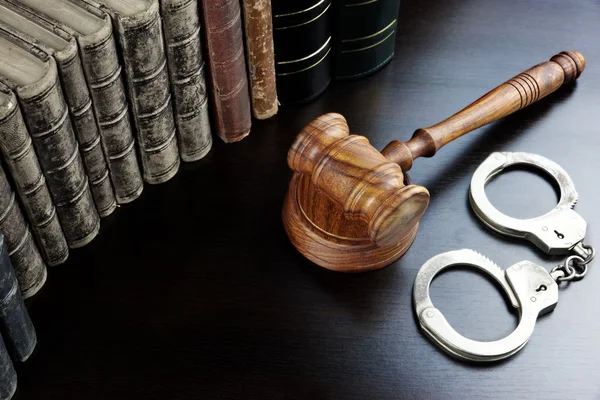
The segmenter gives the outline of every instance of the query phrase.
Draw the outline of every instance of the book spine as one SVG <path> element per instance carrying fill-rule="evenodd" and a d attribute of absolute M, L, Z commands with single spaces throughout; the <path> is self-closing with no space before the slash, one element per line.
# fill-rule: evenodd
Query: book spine
<path fill-rule="evenodd" d="M 4 237 L 4 242 L 16 273 L 20 288 L 24 297 L 31 297 L 42 287 L 46 280 L 47 272 L 46 267 L 36 245 L 17 201 L 16 196 L 9 183 L 2 167 L 0 165 L 0 232 Z"/>
<path fill-rule="evenodd" d="M 238 0 L 223 0 L 219 1 L 207 0 L 201 0 L 205 37 L 205 46 L 207 50 L 207 57 L 214 125 L 217 134 L 225 143 L 240 141 L 250 133 L 251 123 L 251 110 L 244 52 L 240 5 Z"/>
<path fill-rule="evenodd" d="M 247 58 L 250 84 L 253 115 L 258 119 L 268 119 L 277 113 L 278 107 L 274 59 L 273 34 L 272 23 L 271 0 L 243 0 L 244 20 L 244 25 L 246 41 Z"/>
<path fill-rule="evenodd" d="M 291 2 L 286 0 L 272 0 L 273 12 L 274 45 L 276 66 L 278 98 L 282 105 L 306 102 L 312 100 L 325 91 L 332 78 L 332 58 L 331 54 L 332 46 L 332 0 L 300 0 Z"/>
<path fill-rule="evenodd" d="M 179 171 L 180 161 L 173 111 L 171 100 L 170 85 L 159 10 L 158 0 L 150 0 L 148 9 L 137 14 L 125 17 L 113 13 L 120 44 L 128 82 L 129 98 L 132 103 L 144 180 L 150 184 L 157 184 L 165 182 L 172 178 Z"/>
<path fill-rule="evenodd" d="M 212 142 L 204 68 L 205 64 L 202 55 L 200 37 L 200 25 L 197 0 L 161 0 L 161 10 L 166 44 L 168 67 L 170 75 L 179 150 L 182 159 L 187 162 L 196 161 L 204 157 L 211 150 Z"/>
<path fill-rule="evenodd" d="M 337 26 L 339 30 L 337 42 L 335 46 L 336 59 L 335 74 L 336 79 L 349 79 L 361 77 L 377 71 L 389 62 L 394 54 L 397 22 L 400 6 L 400 0 L 373 1 L 351 0 L 340 0 L 339 5 L 339 13 Z"/>
<path fill-rule="evenodd" d="M 78 37 L 84 71 L 90 90 L 94 108 L 100 129 L 102 144 L 107 160 L 117 202 L 121 204 L 132 202 L 140 196 L 143 190 L 143 181 L 136 154 L 134 137 L 131 124 L 130 115 L 122 74 L 122 70 L 119 60 L 111 20 L 107 16 L 103 27 L 94 35 Z"/>
<path fill-rule="evenodd" d="M 27 127 L 31 135 L 36 153 L 45 176 L 68 244 L 72 248 L 82 247 L 91 241 L 98 233 L 100 225 L 100 218 L 94 204 L 88 181 L 71 124 L 67 107 L 58 80 L 58 74 L 54 58 L 48 57 L 48 71 L 39 81 L 26 87 L 20 87 L 17 92 Z"/>
<path fill-rule="evenodd" d="M 65 99 L 72 118 L 73 127 L 90 185 L 95 205 L 101 217 L 109 216 L 115 209 L 117 205 L 112 185 L 110 180 L 108 167 L 101 144 L 101 140 L 98 127 L 92 106 L 92 102 L 83 71 L 77 45 L 73 41 L 68 49 L 55 53 L 55 57 L 64 91 Z"/>
<path fill-rule="evenodd" d="M 13 359 L 22 362 L 27 360 L 32 353 L 36 345 L 37 340 L 35 330 L 29 315 L 25 307 L 19 285 L 9 257 L 7 248 L 4 244 L 4 238 L 0 234 L 0 326 L 5 343 Z"/>
<path fill-rule="evenodd" d="M 0 400 L 8 400 L 12 399 L 17 387 L 17 375 L 7 350 L 1 336 L 0 337 Z"/>
<path fill-rule="evenodd" d="M 69 249 L 57 215 L 56 210 L 32 144 L 32 140 L 26 128 L 16 97 L 11 91 L 8 103 L 1 108 L 0 115 L 0 149 L 16 187 L 21 201 L 46 263 L 51 266 L 60 264 L 66 261 L 69 253 Z"/>

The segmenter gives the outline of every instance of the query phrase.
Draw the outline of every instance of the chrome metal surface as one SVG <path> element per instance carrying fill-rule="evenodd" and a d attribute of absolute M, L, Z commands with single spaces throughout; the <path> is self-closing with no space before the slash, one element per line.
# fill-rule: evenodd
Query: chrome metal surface
<path fill-rule="evenodd" d="M 470 202 L 474 211 L 483 223 L 500 234 L 529 240 L 546 253 L 552 255 L 567 254 L 572 251 L 576 252 L 575 248 L 585 237 L 587 224 L 583 218 L 572 209 L 576 203 L 578 196 L 572 181 L 566 172 L 557 164 L 550 160 L 538 155 L 520 152 L 494 152 L 478 168 L 472 178 L 470 188 Z M 506 168 L 515 165 L 523 165 L 538 168 L 545 172 L 555 180 L 560 189 L 560 200 L 553 210 L 541 216 L 527 219 L 516 219 L 508 216 L 499 211 L 491 204 L 485 192 L 485 185 L 491 178 L 500 173 Z"/>
<path fill-rule="evenodd" d="M 562 271 L 549 274 L 544 268 L 529 261 L 522 261 L 503 271 L 489 259 L 470 249 L 464 249 L 440 254 L 430 259 L 419 270 L 413 288 L 414 306 L 422 329 L 432 341 L 450 354 L 463 360 L 487 362 L 504 359 L 516 353 L 525 346 L 533 332 L 537 317 L 553 310 L 558 300 L 558 286 L 554 279 L 560 276 Z M 441 312 L 432 304 L 429 293 L 429 287 L 434 277 L 443 270 L 458 265 L 468 265 L 479 269 L 491 275 L 505 291 L 512 305 L 519 310 L 520 318 L 518 326 L 511 334 L 500 340 L 486 342 L 471 340 L 461 335 L 452 328 Z"/>

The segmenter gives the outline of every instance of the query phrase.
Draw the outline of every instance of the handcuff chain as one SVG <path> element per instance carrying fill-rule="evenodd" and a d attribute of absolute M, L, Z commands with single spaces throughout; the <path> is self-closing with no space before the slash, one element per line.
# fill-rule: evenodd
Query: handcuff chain
<path fill-rule="evenodd" d="M 581 243 L 577 245 L 584 250 L 586 254 L 585 258 L 579 255 L 584 253 L 580 251 L 576 251 L 577 254 L 569 256 L 564 262 L 554 267 L 551 271 L 551 273 L 555 273 L 561 271 L 563 275 L 555 274 L 555 279 L 557 283 L 582 279 L 587 274 L 588 268 L 588 264 L 595 258 L 595 250 L 592 246 Z"/>

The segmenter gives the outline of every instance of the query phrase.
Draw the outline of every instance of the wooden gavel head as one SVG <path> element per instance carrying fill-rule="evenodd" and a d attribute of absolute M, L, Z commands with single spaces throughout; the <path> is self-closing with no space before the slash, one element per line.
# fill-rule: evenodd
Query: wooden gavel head
<path fill-rule="evenodd" d="M 372 147 L 364 136 L 349 135 L 349 128 L 343 116 L 331 113 L 317 118 L 302 130 L 293 143 L 288 154 L 288 164 L 294 172 L 283 207 L 283 223 L 291 242 L 306 257 L 322 267 L 343 272 L 360 272 L 380 268 L 393 262 L 406 252 L 414 240 L 420 220 L 429 205 L 429 193 L 426 188 L 408 182 L 405 172 L 412 167 L 414 158 L 432 156 L 444 145 L 462 135 L 527 106 L 558 89 L 562 84 L 575 81 L 584 69 L 585 61 L 580 52 L 568 51 L 556 55 L 549 61 L 537 65 L 507 81 L 451 117 L 429 128 L 417 129 L 408 142 L 392 141 L 381 153 Z"/>
<path fill-rule="evenodd" d="M 395 244 L 413 229 L 425 211 L 429 201 L 429 193 L 424 187 L 413 185 L 405 185 L 403 173 L 399 165 L 388 160 L 381 153 L 371 146 L 365 136 L 349 135 L 349 128 L 343 116 L 334 113 L 321 116 L 308 125 L 296 138 L 288 154 L 288 163 L 292 170 L 305 176 L 317 191 L 329 197 L 340 205 L 345 213 L 355 219 L 360 219 L 366 226 L 370 240 L 379 247 Z"/>

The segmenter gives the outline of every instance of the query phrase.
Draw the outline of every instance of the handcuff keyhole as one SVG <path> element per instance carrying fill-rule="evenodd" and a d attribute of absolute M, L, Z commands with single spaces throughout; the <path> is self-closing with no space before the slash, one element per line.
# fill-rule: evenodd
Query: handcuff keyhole
<path fill-rule="evenodd" d="M 556 230 L 554 230 L 554 232 L 557 236 L 560 239 L 564 239 L 564 235 Z"/>
<path fill-rule="evenodd" d="M 542 284 L 537 290 L 536 288 L 536 292 L 545 291 L 547 290 L 547 286 Z"/>

